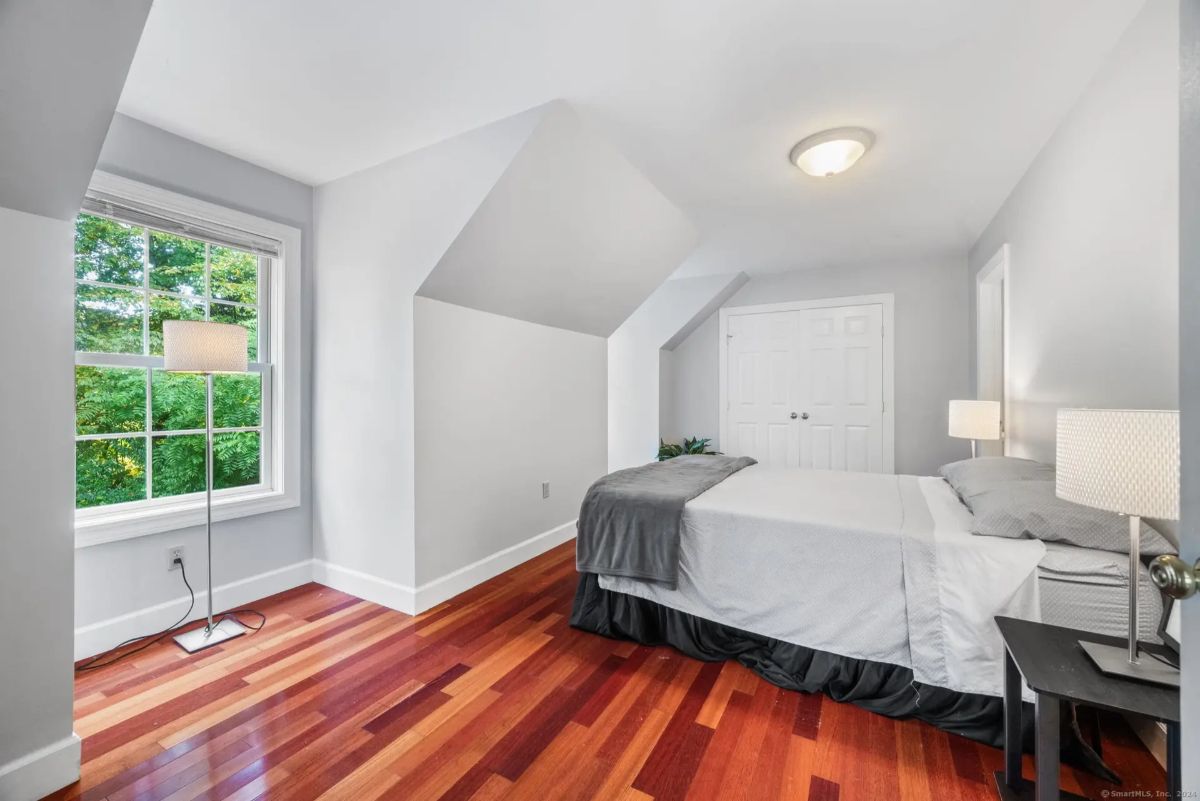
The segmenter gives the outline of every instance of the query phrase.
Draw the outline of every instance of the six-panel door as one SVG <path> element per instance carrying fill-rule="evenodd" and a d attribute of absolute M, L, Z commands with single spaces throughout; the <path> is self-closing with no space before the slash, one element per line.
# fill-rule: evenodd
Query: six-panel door
<path fill-rule="evenodd" d="M 728 317 L 727 356 L 728 442 L 722 445 L 731 455 L 749 455 L 770 466 L 874 472 L 883 472 L 883 306 L 865 305 L 732 315 Z"/>

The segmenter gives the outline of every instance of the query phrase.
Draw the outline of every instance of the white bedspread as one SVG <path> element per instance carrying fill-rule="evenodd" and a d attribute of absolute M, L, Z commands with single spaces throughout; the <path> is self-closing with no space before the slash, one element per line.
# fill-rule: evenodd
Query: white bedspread
<path fill-rule="evenodd" d="M 1039 619 L 1036 568 L 1045 550 L 1041 542 L 980 537 L 969 534 L 970 515 L 942 479 L 874 474 L 772 469 L 759 465 L 740 471 L 687 504 L 682 519 L 679 585 L 675 590 L 630 579 L 600 576 L 600 587 L 640 597 L 727 625 L 831 653 L 911 667 L 916 681 L 965 692 L 1002 695 L 1002 647 L 992 616 L 1001 615 Z"/>

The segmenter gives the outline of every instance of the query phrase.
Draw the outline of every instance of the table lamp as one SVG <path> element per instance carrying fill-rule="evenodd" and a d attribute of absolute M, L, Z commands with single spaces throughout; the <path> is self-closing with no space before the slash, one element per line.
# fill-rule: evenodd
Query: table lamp
<path fill-rule="evenodd" d="M 950 400 L 949 405 L 949 437 L 971 439 L 971 458 L 977 457 L 977 440 L 997 440 L 1001 438 L 1001 409 L 999 401 L 975 400 Z"/>
<path fill-rule="evenodd" d="M 1140 659 L 1137 638 L 1141 516 L 1177 521 L 1179 516 L 1180 476 L 1180 432 L 1179 411 L 1084 409 L 1060 409 L 1057 416 L 1056 495 L 1064 500 L 1125 515 L 1129 525 L 1129 628 L 1127 649 L 1088 642 L 1079 643 L 1102 672 L 1161 684 L 1178 685 L 1178 670 L 1154 658 Z"/>
<path fill-rule="evenodd" d="M 207 626 L 178 635 L 173 639 L 186 651 L 191 653 L 247 633 L 246 629 L 235 620 L 226 618 L 215 624 L 213 618 L 212 543 L 211 531 L 213 470 L 212 439 L 213 407 L 212 401 L 213 373 L 244 373 L 247 369 L 247 330 L 239 325 L 204 321 L 166 320 L 163 325 L 164 370 L 172 372 L 199 373 L 205 376 L 206 395 L 205 414 L 205 470 L 207 561 L 208 559 Z"/>

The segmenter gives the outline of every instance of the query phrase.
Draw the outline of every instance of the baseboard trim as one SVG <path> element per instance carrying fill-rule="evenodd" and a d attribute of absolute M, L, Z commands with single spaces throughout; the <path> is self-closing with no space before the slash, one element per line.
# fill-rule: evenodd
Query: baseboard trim
<path fill-rule="evenodd" d="M 425 611 L 468 590 L 573 538 L 576 533 L 576 520 L 572 520 L 516 544 L 419 586 L 416 591 L 416 608 L 420 611 Z"/>
<path fill-rule="evenodd" d="M 562 524 L 414 588 L 355 569 L 320 560 L 313 560 L 313 580 L 335 589 L 407 614 L 419 614 L 575 537 L 575 519 Z"/>
<path fill-rule="evenodd" d="M 81 754 L 81 739 L 73 732 L 69 736 L 6 764 L 0 767 L 0 799 L 7 801 L 35 801 L 78 780 L 80 776 Z"/>
<path fill-rule="evenodd" d="M 180 618 L 189 604 L 188 596 L 181 597 L 75 629 L 75 659 L 79 660 L 102 652 L 127 639 L 161 630 Z M 215 609 L 230 609 L 313 581 L 313 560 L 306 560 L 215 587 L 213 591 Z M 207 609 L 207 590 L 197 586 L 195 606 L 188 620 L 196 620 L 205 616 Z"/>
<path fill-rule="evenodd" d="M 410 615 L 416 613 L 414 588 L 385 579 L 354 569 L 338 565 L 323 560 L 313 559 L 313 580 L 321 584 L 357 597 Z"/>

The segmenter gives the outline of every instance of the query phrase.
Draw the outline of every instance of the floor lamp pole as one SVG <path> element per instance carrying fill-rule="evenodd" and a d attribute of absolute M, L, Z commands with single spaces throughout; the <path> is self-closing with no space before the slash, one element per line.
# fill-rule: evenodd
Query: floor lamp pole
<path fill-rule="evenodd" d="M 1129 662 L 1136 665 L 1139 661 L 1138 635 L 1139 629 L 1139 612 L 1138 605 L 1140 568 L 1140 538 L 1141 518 L 1136 515 L 1129 515 L 1128 520 L 1130 541 L 1129 546 L 1129 566 L 1130 570 L 1129 593 L 1129 613 L 1128 658 Z"/>
<path fill-rule="evenodd" d="M 175 641 L 185 650 L 191 653 L 244 634 L 248 630 L 235 620 L 227 617 L 214 625 L 213 611 L 212 529 L 213 447 L 213 373 L 205 373 L 206 392 L 205 415 L 205 493 L 207 565 L 207 625 L 201 629 L 194 629 L 175 637 Z"/>

